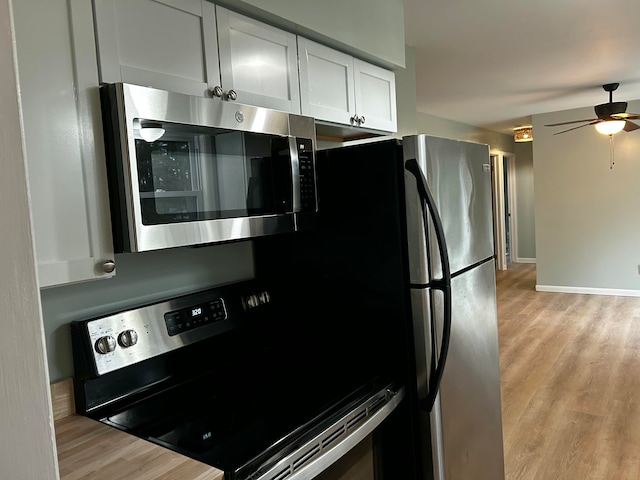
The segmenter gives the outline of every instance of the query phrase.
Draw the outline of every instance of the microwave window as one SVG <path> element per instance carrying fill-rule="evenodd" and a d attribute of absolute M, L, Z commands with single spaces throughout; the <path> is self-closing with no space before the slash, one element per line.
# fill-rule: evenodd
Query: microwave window
<path fill-rule="evenodd" d="M 192 157 L 192 148 L 188 141 L 158 141 L 151 143 L 139 140 L 136 144 L 138 163 L 139 186 L 140 192 L 186 191 L 195 190 L 192 181 L 191 165 Z"/>
<path fill-rule="evenodd" d="M 135 139 L 138 182 L 143 223 L 148 225 L 241 217 L 260 216 L 288 212 L 292 210 L 292 186 L 291 163 L 288 137 L 174 124 L 163 122 L 164 134 L 156 141 L 148 141 L 138 137 Z"/>
<path fill-rule="evenodd" d="M 196 211 L 197 213 L 197 200 L 195 196 L 184 196 L 180 197 L 141 198 L 142 214 L 149 224 L 172 223 L 197 220 Z"/>

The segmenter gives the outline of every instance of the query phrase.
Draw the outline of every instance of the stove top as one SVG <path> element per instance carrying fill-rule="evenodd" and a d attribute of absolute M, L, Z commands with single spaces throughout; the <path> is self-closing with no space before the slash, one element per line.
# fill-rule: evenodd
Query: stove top
<path fill-rule="evenodd" d="M 187 455 L 225 471 L 227 479 L 249 478 L 248 474 L 269 463 L 269 459 L 283 455 L 282 449 L 289 451 L 306 442 L 320 430 L 329 426 L 373 395 L 390 387 L 389 381 L 382 378 L 369 379 L 361 375 L 351 376 L 349 382 L 334 382 L 331 389 L 326 388 L 327 383 L 321 378 L 326 366 L 313 368 L 307 365 L 303 372 L 288 365 L 290 375 L 284 383 L 281 376 L 272 376 L 273 371 L 282 371 L 283 365 L 279 370 L 265 361 L 251 369 L 246 366 L 213 373 L 173 387 L 128 405 L 100 420 L 113 426 Z"/>

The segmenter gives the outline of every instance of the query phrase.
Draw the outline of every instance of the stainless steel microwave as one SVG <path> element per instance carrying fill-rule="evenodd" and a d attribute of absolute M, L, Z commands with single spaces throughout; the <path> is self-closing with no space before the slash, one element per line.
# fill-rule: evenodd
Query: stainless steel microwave
<path fill-rule="evenodd" d="M 118 83 L 101 86 L 101 96 L 108 164 L 108 173 L 115 248 L 117 252 L 135 252 L 231 241 L 278 233 L 296 231 L 317 209 L 315 162 L 315 126 L 312 118 L 214 99 L 189 96 L 135 85 Z"/>

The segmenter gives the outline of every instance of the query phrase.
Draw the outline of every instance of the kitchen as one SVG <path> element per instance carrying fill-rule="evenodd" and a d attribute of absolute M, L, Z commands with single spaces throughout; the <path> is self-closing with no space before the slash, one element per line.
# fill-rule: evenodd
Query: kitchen
<path fill-rule="evenodd" d="M 211 283 L 221 283 L 248 277 L 252 274 L 251 250 L 244 245 L 227 245 L 227 246 L 183 252 L 176 256 L 168 255 L 159 256 L 152 254 L 138 258 L 123 256 L 118 260 L 117 271 L 118 284 L 108 281 L 90 282 L 82 286 L 77 286 L 80 293 L 72 292 L 67 298 L 63 294 L 59 296 L 54 290 L 44 290 L 44 295 L 50 295 L 45 308 L 67 308 L 72 304 L 73 312 L 80 317 L 90 317 L 100 303 L 115 303 L 124 296 L 132 283 L 145 282 L 139 298 L 151 300 L 158 291 L 162 290 L 166 293 L 177 294 L 193 288 L 204 287 Z M 68 352 L 70 347 L 61 331 L 56 334 L 57 325 L 46 325 L 52 331 L 47 340 L 54 348 L 48 347 L 54 365 L 60 361 L 68 365 L 61 370 L 68 371 L 69 355 L 63 352 Z M 47 77 L 43 71 L 31 80 L 23 78 L 24 82 L 33 81 L 36 86 L 41 79 Z M 503 149 L 508 151 L 509 139 L 501 138 L 505 143 Z M 144 270 L 149 273 L 142 278 L 136 273 Z M 211 272 L 207 265 L 216 265 L 215 272 Z M 170 283 L 159 279 L 171 276 Z M 49 71 L 60 67 L 58 61 L 55 67 L 49 67 Z M 37 58 L 47 58 L 43 55 Z M 83 174 L 76 172 L 76 176 Z M 34 223 L 39 224 L 37 218 Z M 95 284 L 100 286 L 88 286 Z M 29 337 L 34 333 L 30 332 Z"/>
<path fill-rule="evenodd" d="M 86 317 L 91 316 L 96 305 L 109 303 L 114 304 L 123 295 L 130 296 L 128 291 L 130 287 L 126 280 L 129 274 L 135 276 L 133 281 L 137 286 L 143 280 L 148 290 L 139 292 L 138 299 L 153 300 L 152 295 L 158 295 L 159 289 L 148 280 L 147 275 L 155 279 L 171 277 L 173 284 L 162 286 L 163 294 L 172 293 L 179 293 L 188 289 L 201 288 L 197 281 L 212 282 L 211 272 L 202 266 L 206 264 L 217 266 L 214 275 L 220 275 L 212 280 L 215 282 L 227 282 L 251 276 L 251 250 L 245 245 L 237 244 L 222 247 L 198 250 L 186 253 L 182 252 L 174 258 L 170 255 L 157 256 L 152 254 L 143 258 L 131 257 L 131 261 L 128 275 L 127 271 L 128 259 L 124 256 L 124 263 L 118 259 L 118 272 L 115 281 L 108 282 L 81 283 L 77 285 L 78 293 L 72 286 L 70 291 L 73 298 L 65 297 L 61 290 L 53 288 L 46 291 L 45 296 L 50 295 L 52 299 L 43 301 L 43 310 L 46 318 L 49 305 L 62 305 L 71 306 L 75 315 L 79 317 Z M 22 74 L 34 67 L 33 77 L 23 75 L 21 86 L 23 92 L 38 92 L 38 79 L 45 75 L 49 80 L 50 87 L 56 89 L 55 77 L 50 72 L 59 72 L 63 77 L 69 75 L 72 70 L 72 62 L 67 56 L 67 68 L 62 68 L 63 62 L 57 60 L 55 68 L 47 62 L 52 61 L 51 57 L 34 55 L 25 60 L 31 67 L 27 68 L 23 61 Z M 51 169 L 41 176 L 31 178 L 33 183 L 31 185 L 32 191 L 47 191 L 46 181 L 54 175 L 61 175 L 70 193 L 79 184 L 78 180 L 88 173 L 80 170 L 58 169 L 54 168 L 56 164 L 42 165 Z M 43 19 L 41 24 L 34 14 L 35 9 L 29 9 L 27 4 L 22 3 L 16 9 L 18 14 L 16 18 L 33 20 L 36 24 L 29 24 L 28 32 L 36 30 L 48 33 L 47 37 L 51 43 L 57 38 L 52 31 L 44 29 L 45 25 L 50 29 L 55 25 L 54 18 L 59 18 L 61 12 L 53 10 L 49 12 L 39 11 Z M 69 356 L 64 354 L 69 351 L 68 337 L 65 338 L 64 331 L 56 326 L 48 326 L 53 328 L 53 338 L 49 337 L 49 353 L 54 360 L 52 364 L 59 364 L 60 360 L 68 364 L 61 370 L 68 375 L 69 369 Z M 82 10 L 85 6 L 78 1 L 74 6 L 73 14 L 70 18 L 71 22 L 76 22 L 87 12 Z M 53 146 L 61 137 L 55 137 L 55 131 L 57 127 L 64 127 L 64 123 L 53 122 L 50 120 L 45 126 L 51 127 L 54 136 L 51 140 Z M 71 194 L 67 199 L 65 210 L 70 211 L 74 208 L 79 206 Z M 82 149 L 91 148 L 91 144 L 83 143 L 77 147 L 74 153 L 80 156 L 87 154 Z M 39 217 L 34 214 L 34 224 L 40 225 L 44 222 L 50 222 L 53 218 Z M 78 41 L 78 49 L 75 67 L 82 73 L 78 59 L 81 53 L 88 54 L 79 48 L 83 46 Z M 29 148 L 40 148 L 41 143 L 27 138 L 26 142 Z M 25 136 L 29 137 L 35 130 L 27 126 Z M 46 100 L 38 97 L 28 97 L 31 102 Z M 21 18 L 19 8 L 25 8 L 26 13 Z M 74 30 L 77 42 L 81 30 Z M 188 285 L 184 284 L 184 275 L 189 276 Z M 61 150 L 65 151 L 71 145 L 62 145 Z M 61 323 L 67 323 L 72 319 L 59 316 L 65 320 Z M 18 43 L 26 47 L 28 39 Z M 58 373 L 53 373 L 52 380 L 57 380 Z M 33 398 L 47 398 L 41 395 L 33 395 Z M 73 224 L 67 224 L 64 228 L 74 228 Z M 77 212 L 77 218 L 83 217 L 82 212 Z M 137 278 L 142 270 L 144 279 Z M 24 121 L 28 124 L 31 120 L 27 117 Z M 26 96 L 24 108 L 28 108 Z M 144 265 L 138 264 L 139 261 L 148 263 Z M 41 121 L 46 120 L 41 117 L 35 121 Z M 30 48 L 36 48 L 43 45 L 39 44 Z M 17 29 L 20 37 L 20 23 Z M 39 255 L 45 255 L 40 248 Z M 158 268 L 159 259 L 162 267 Z M 30 411 L 36 411 L 40 409 L 34 408 Z M 30 41 L 38 42 L 38 38 Z M 110 293 L 115 296 L 109 297 Z M 66 109 L 67 114 L 71 113 Z M 40 59 L 44 65 L 40 64 Z M 45 149 L 50 148 L 45 145 Z M 65 350 L 65 340 L 67 344 Z"/>
<path fill-rule="evenodd" d="M 42 311 L 47 311 L 50 304 L 53 308 L 73 305 L 73 314 L 80 318 L 92 317 L 92 308 L 109 303 L 113 304 L 119 300 L 118 295 L 130 298 L 131 285 L 126 280 L 128 275 L 134 275 L 134 286 L 142 283 L 147 291 L 140 291 L 136 298 L 148 301 L 161 295 L 176 294 L 205 287 L 197 281 L 211 282 L 211 274 L 207 265 L 217 265 L 214 274 L 221 283 L 249 277 L 252 273 L 252 253 L 248 244 L 227 244 L 219 248 L 208 248 L 182 252 L 172 259 L 172 255 L 159 255 L 152 253 L 141 257 L 123 255 L 124 263 L 118 258 L 117 274 L 114 280 L 99 286 L 94 282 L 81 283 L 72 288 L 63 287 L 50 289 L 45 295 L 51 294 L 51 303 L 44 299 Z M 57 359 L 67 363 L 63 375 L 68 376 L 70 372 L 70 357 L 64 353 L 69 351 L 69 344 L 60 325 L 51 325 L 53 332 L 53 343 L 59 344 L 49 350 L 52 356 Z M 65 177 L 65 184 L 74 189 L 74 182 L 70 182 L 72 171 L 57 172 Z M 60 320 L 61 325 L 72 319 L 63 313 L 51 314 Z M 50 28 L 56 23 L 52 21 L 54 11 L 48 13 L 45 24 Z M 71 20 L 80 18 L 84 4 L 79 4 L 80 13 L 75 9 Z M 170 285 L 165 284 L 160 288 L 152 283 L 156 280 L 165 282 L 168 278 Z M 140 261 L 153 266 L 152 270 L 139 264 Z M 33 61 L 40 56 L 31 56 L 26 61 Z M 185 285 L 184 275 L 188 275 L 189 283 Z M 142 280 L 136 272 L 145 272 Z M 34 95 L 38 94 L 38 88 L 33 88 Z M 65 292 L 70 292 L 71 297 L 65 297 Z M 28 12 L 28 18 L 33 18 L 32 12 Z M 52 169 L 51 174 L 56 176 L 56 170 Z M 42 168 L 52 168 L 50 163 Z M 127 267 L 128 260 L 134 263 Z M 70 75 L 65 69 L 63 75 Z M 404 55 L 404 45 L 400 46 Z M 34 224 L 40 223 L 36 217 Z M 61 374 L 53 374 L 54 379 Z M 28 140 L 26 144 L 34 144 Z M 63 346 L 66 340 L 67 348 Z M 38 29 L 45 27 L 41 24 Z M 50 40 L 56 37 L 51 35 Z"/>

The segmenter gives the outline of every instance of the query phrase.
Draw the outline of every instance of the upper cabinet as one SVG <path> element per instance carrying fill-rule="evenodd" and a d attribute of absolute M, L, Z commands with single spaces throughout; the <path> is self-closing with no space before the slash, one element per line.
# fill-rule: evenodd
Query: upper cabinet
<path fill-rule="evenodd" d="M 300 103 L 297 62 L 297 43 L 295 35 L 235 13 L 220 7 L 216 7 L 221 78 L 222 88 L 227 92 L 234 91 L 239 102 L 296 113 L 300 113 Z"/>
<path fill-rule="evenodd" d="M 356 112 L 358 124 L 363 127 L 391 132 L 395 132 L 397 127 L 395 73 L 358 59 L 354 59 L 354 70 L 356 105 Z"/>
<path fill-rule="evenodd" d="M 211 96 L 242 103 L 313 116 L 322 121 L 391 133 L 397 129 L 394 73 L 291 33 L 250 18 L 204 0 L 94 0 L 100 81 L 105 83 L 126 82 L 199 96 Z"/>
<path fill-rule="evenodd" d="M 215 5 L 205 0 L 94 0 L 100 81 L 104 83 L 126 82 L 194 95 L 202 96 L 207 94 L 220 84 L 215 13 Z"/>
<path fill-rule="evenodd" d="M 72 0 L 64 2 L 41 2 L 37 0 L 22 0 L 14 3 L 14 18 L 24 132 L 39 283 L 41 287 L 58 285 L 112 276 L 115 268 L 111 229 L 98 84 L 98 75 L 91 4 L 83 0 Z"/>
<path fill-rule="evenodd" d="M 297 47 L 295 35 L 235 13 L 204 0 L 94 0 L 101 81 L 105 83 L 126 82 L 199 96 L 215 96 L 238 102 L 296 113 L 300 112 L 297 60 Z"/>
<path fill-rule="evenodd" d="M 369 129 L 393 132 L 397 131 L 395 76 L 393 72 L 368 63 L 341 52 L 302 37 L 298 37 L 300 65 L 301 113 L 324 121 L 362 127 Z"/>

